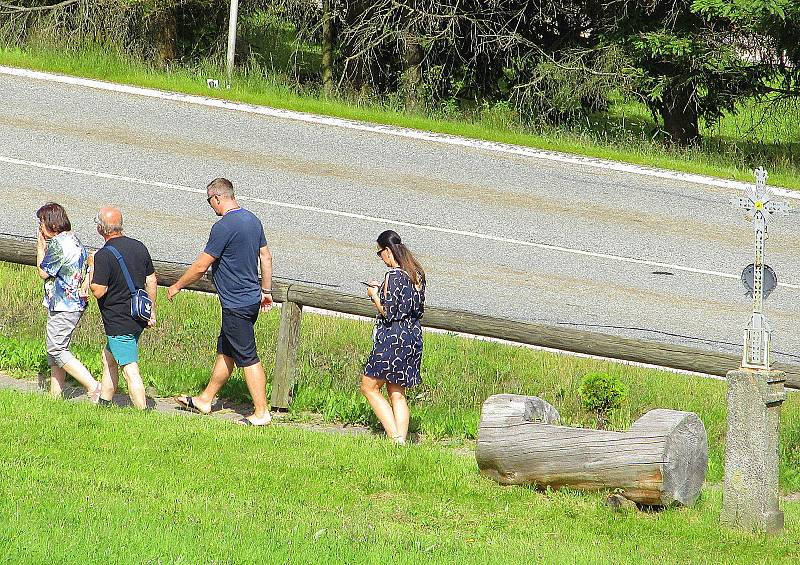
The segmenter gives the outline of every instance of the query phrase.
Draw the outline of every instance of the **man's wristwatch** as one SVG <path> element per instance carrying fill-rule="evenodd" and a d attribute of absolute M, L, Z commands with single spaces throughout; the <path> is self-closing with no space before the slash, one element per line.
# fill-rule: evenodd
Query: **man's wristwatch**
<path fill-rule="evenodd" d="M 272 290 L 271 289 L 267 289 L 261 288 L 261 293 L 264 294 L 271 294 L 272 292 Z"/>

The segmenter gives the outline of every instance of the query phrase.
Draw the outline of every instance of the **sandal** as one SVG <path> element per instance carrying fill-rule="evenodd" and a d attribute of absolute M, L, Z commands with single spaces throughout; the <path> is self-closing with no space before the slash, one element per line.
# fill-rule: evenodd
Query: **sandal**
<path fill-rule="evenodd" d="M 92 391 L 86 393 L 91 404 L 95 405 L 99 404 L 101 392 L 102 392 L 102 385 L 98 382 L 97 387 Z"/>
<path fill-rule="evenodd" d="M 193 401 L 193 397 L 189 396 L 182 397 L 175 397 L 175 401 L 179 404 L 182 409 L 195 413 L 203 415 L 207 415 L 211 412 L 203 412 L 195 405 Z"/>

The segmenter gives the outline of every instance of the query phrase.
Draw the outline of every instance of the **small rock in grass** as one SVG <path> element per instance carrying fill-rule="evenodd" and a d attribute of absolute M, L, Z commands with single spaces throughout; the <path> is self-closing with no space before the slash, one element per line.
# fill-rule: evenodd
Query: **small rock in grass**
<path fill-rule="evenodd" d="M 607 504 L 613 511 L 620 512 L 632 510 L 636 510 L 637 506 L 635 502 L 629 500 L 620 494 L 616 493 L 612 493 L 607 497 L 606 502 Z"/>

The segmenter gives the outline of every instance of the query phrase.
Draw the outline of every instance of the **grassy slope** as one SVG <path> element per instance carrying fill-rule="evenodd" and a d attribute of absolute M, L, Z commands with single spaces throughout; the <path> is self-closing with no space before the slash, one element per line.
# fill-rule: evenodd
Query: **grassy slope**
<path fill-rule="evenodd" d="M 765 163 L 771 173 L 770 184 L 800 189 L 800 170 L 790 148 L 797 146 L 796 109 L 791 116 L 783 115 L 780 125 L 773 119 L 762 144 L 746 141 L 741 136 L 752 116 L 753 108 L 747 109 L 741 117 L 728 117 L 714 133 L 723 135 L 715 151 L 693 151 L 671 154 L 648 142 L 651 120 L 643 106 L 636 104 L 619 104 L 609 116 L 588 125 L 590 130 L 604 123 L 601 138 L 607 137 L 608 141 L 598 141 L 596 133 L 584 135 L 556 129 L 543 136 L 515 131 L 502 112 L 486 112 L 482 119 L 472 122 L 454 119 L 437 119 L 390 110 L 377 104 L 349 103 L 319 96 L 313 93 L 300 94 L 277 81 L 255 73 L 244 73 L 236 77 L 232 90 L 209 90 L 204 83 L 207 77 L 221 76 L 219 70 L 209 66 L 190 69 L 179 67 L 166 71 L 157 70 L 145 64 L 125 59 L 112 53 L 89 50 L 77 53 L 64 51 L 26 50 L 0 46 L 0 64 L 56 72 L 160 89 L 221 98 L 371 122 L 394 125 L 602 158 L 752 182 L 752 167 Z M 608 121 L 616 122 L 614 127 L 608 128 Z M 626 134 L 612 133 L 621 128 Z"/>
<path fill-rule="evenodd" d="M 281 427 L 258 431 L 208 419 L 174 417 L 54 401 L 44 397 L 1 391 L 0 396 L 0 515 L 0 561 L 18 563 L 431 563 L 587 563 L 592 562 L 651 563 L 656 561 L 717 563 L 792 562 L 800 558 L 800 502 L 784 503 L 788 532 L 778 538 L 753 535 L 719 528 L 720 490 L 706 490 L 696 508 L 650 513 L 609 513 L 598 495 L 501 487 L 479 476 L 474 459 L 426 445 L 400 449 L 376 438 L 329 435 Z"/>
<path fill-rule="evenodd" d="M 612 415 L 611 427 L 625 429 L 647 410 L 658 407 L 692 411 L 700 415 L 708 431 L 710 446 L 709 481 L 721 481 L 725 426 L 725 383 L 718 381 L 534 351 L 528 349 L 437 334 L 426 334 L 423 361 L 423 385 L 412 392 L 412 426 L 431 436 L 475 437 L 481 403 L 490 395 L 501 392 L 539 395 L 555 405 L 568 425 L 594 426 L 594 418 L 582 409 L 576 393 L 582 376 L 591 371 L 606 371 L 618 375 L 630 388 L 630 395 L 623 407 Z M 371 343 L 370 323 L 304 314 L 299 359 L 299 383 L 292 409 L 298 416 L 301 411 L 321 412 L 329 419 L 353 423 L 375 424 L 374 416 L 358 390 L 358 380 Z M 159 307 L 159 327 L 143 335 L 141 363 L 144 379 L 162 395 L 198 392 L 207 382 L 218 327 L 219 301 L 213 296 L 184 293 L 170 306 L 161 293 Z M 0 357 L 0 367 L 18 367 L 30 372 L 44 362 L 43 331 L 46 318 L 44 309 L 36 307 L 40 300 L 40 283 L 31 268 L 0 263 L 0 333 L 18 338 L 28 346 L 21 358 L 10 362 Z M 781 486 L 788 491 L 800 490 L 800 394 L 791 393 L 782 412 Z M 81 323 L 75 339 L 77 354 L 97 375 L 99 371 L 99 352 L 103 342 L 102 327 L 94 306 Z M 268 375 L 273 367 L 278 315 L 276 311 L 260 318 L 256 328 L 260 350 Z M 238 374 L 223 389 L 223 396 L 236 399 L 247 399 L 246 385 Z"/>

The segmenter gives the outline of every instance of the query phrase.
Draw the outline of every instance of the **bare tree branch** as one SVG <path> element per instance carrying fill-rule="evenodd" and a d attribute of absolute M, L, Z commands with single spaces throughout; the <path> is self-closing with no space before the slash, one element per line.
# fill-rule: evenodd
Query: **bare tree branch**
<path fill-rule="evenodd" d="M 0 2 L 0 13 L 10 13 L 33 12 L 40 12 L 62 8 L 76 3 L 80 0 L 64 0 L 56 4 L 43 6 L 29 6 L 31 7 L 22 6 Z"/>

